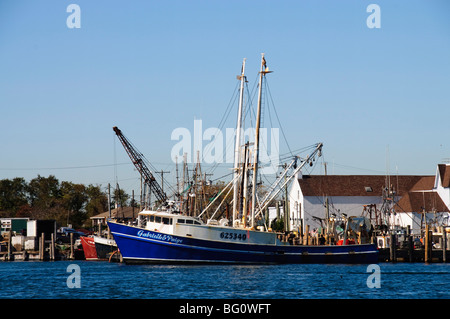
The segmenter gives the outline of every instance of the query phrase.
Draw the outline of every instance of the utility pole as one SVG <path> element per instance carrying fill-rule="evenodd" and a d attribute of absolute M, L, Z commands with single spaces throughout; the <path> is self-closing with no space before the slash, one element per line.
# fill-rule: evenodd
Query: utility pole
<path fill-rule="evenodd" d="M 110 187 L 110 183 L 108 183 L 108 204 L 109 218 L 111 218 L 111 196 Z"/>
<path fill-rule="evenodd" d="M 132 191 L 132 201 L 131 199 L 132 206 L 131 204 L 132 208 L 132 221 L 134 221 L 134 208 L 135 204 L 134 199 L 134 188 Z"/>
<path fill-rule="evenodd" d="M 160 174 L 161 174 L 161 188 L 164 193 L 164 179 L 163 177 L 165 173 L 170 173 L 170 171 L 166 171 L 160 170 L 162 171 L 154 172 Z"/>

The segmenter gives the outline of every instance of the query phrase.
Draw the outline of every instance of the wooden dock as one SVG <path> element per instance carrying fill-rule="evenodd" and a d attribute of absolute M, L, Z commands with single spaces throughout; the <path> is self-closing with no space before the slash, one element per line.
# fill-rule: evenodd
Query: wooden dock
<path fill-rule="evenodd" d="M 429 252 L 427 257 L 425 249 L 415 249 L 411 250 L 407 249 L 396 249 L 394 256 L 392 253 L 390 248 L 379 249 L 379 262 L 415 262 L 438 263 L 446 263 L 449 259 L 450 255 L 448 250 L 445 251 L 445 257 L 442 249 L 433 249 Z"/>
<path fill-rule="evenodd" d="M 20 244 L 13 245 L 12 236 L 6 236 L 5 241 L 1 243 L 0 256 L 0 261 L 45 261 L 68 260 L 74 260 L 85 259 L 83 251 L 74 247 L 74 242 L 71 235 L 71 244 L 59 245 L 55 243 L 54 233 L 50 233 L 50 240 L 45 240 L 46 236 L 43 232 L 41 236 L 32 240 L 34 243 L 31 245 L 37 249 L 26 249 L 26 245 Z"/>

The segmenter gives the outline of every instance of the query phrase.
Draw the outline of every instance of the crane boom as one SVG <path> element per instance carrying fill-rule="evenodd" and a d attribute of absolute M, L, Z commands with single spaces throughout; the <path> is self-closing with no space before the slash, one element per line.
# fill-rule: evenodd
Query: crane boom
<path fill-rule="evenodd" d="M 129 156 L 136 168 L 139 172 L 144 180 L 144 182 L 150 189 L 159 201 L 163 204 L 168 200 L 167 196 L 160 186 L 147 166 L 144 160 L 143 156 L 131 143 L 123 134 L 120 129 L 115 126 L 113 129 Z"/>

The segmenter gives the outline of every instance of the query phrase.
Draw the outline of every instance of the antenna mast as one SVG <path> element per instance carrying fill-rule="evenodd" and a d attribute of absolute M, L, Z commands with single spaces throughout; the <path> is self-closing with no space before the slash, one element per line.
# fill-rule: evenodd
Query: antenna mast
<path fill-rule="evenodd" d="M 233 222 L 232 224 L 233 226 L 238 214 L 238 193 L 239 177 L 238 179 L 239 172 L 238 172 L 240 164 L 240 153 L 242 124 L 243 102 L 244 82 L 246 81 L 245 76 L 245 66 L 246 60 L 244 57 L 242 66 L 241 75 L 236 77 L 240 80 L 240 94 L 237 123 L 235 145 L 234 171 L 233 208 Z"/>
<path fill-rule="evenodd" d="M 262 53 L 261 65 L 261 69 L 259 79 L 258 104 L 257 109 L 257 113 L 255 133 L 254 157 L 253 166 L 253 171 L 252 194 L 252 204 L 251 227 L 254 227 L 254 222 L 256 207 L 256 200 L 257 178 L 258 167 L 259 155 L 259 141 L 261 110 L 262 90 L 262 86 L 263 76 L 268 73 L 273 72 L 268 70 L 264 56 L 264 53 Z"/>

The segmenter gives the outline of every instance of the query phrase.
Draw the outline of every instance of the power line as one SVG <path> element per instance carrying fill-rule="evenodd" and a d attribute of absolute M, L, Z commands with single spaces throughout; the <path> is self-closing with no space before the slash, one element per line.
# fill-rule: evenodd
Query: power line
<path fill-rule="evenodd" d="M 0 170 L 7 171 L 16 171 L 25 170 L 23 171 L 30 170 L 60 170 L 81 169 L 95 168 L 102 167 L 109 167 L 119 165 L 131 165 L 131 163 L 119 163 L 115 164 L 103 164 L 95 165 L 77 166 L 57 167 L 44 167 L 36 168 L 38 167 L 32 168 L 0 168 Z"/>

